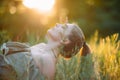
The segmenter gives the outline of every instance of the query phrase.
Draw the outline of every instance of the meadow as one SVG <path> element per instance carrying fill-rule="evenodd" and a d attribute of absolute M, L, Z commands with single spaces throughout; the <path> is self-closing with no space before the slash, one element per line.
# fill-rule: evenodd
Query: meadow
<path fill-rule="evenodd" d="M 80 56 L 80 53 L 77 54 L 77 55 L 70 59 L 65 59 L 61 57 L 59 57 L 59 62 L 58 60 L 57 66 L 56 79 L 54 80 L 120 80 L 120 40 L 118 40 L 118 34 L 114 34 L 105 38 L 100 38 L 98 34 L 98 32 L 96 32 L 91 38 L 88 42 L 91 48 L 92 52 L 93 53 L 86 55 L 88 56 Z"/>
<path fill-rule="evenodd" d="M 56 73 L 55 80 L 120 80 L 120 0 L 67 0 L 0 0 L 0 47 L 4 42 L 11 41 L 15 41 L 27 43 L 31 46 L 39 43 L 45 41 L 44 36 L 45 35 L 47 30 L 52 27 L 57 23 L 66 23 L 67 21 L 66 18 L 68 17 L 69 21 L 68 22 L 74 22 L 78 24 L 81 28 L 85 34 L 87 43 L 88 43 L 91 49 L 91 53 L 86 56 L 81 56 L 81 49 L 80 52 L 76 55 L 69 59 L 66 59 L 61 56 L 58 57 L 58 61 L 56 67 Z M 95 30 L 98 30 L 99 32 L 94 33 Z M 2 53 L 1 49 L 0 51 L 0 55 Z M 40 3 L 44 3 L 45 4 L 40 4 Z"/>
<path fill-rule="evenodd" d="M 75 56 L 69 59 L 66 59 L 61 56 L 58 57 L 58 61 L 56 67 L 56 73 L 55 80 L 120 80 L 120 40 L 118 39 L 119 35 L 117 33 L 110 36 L 108 36 L 104 38 L 99 37 L 99 33 L 97 32 L 86 42 L 88 43 L 90 47 L 92 52 L 86 56 L 82 56 L 81 57 L 80 52 Z M 34 36 L 30 35 L 32 36 L 28 36 L 28 43 L 30 43 L 32 45 L 44 40 L 39 37 L 32 35 Z M 3 42 L 4 42 L 10 37 L 6 36 L 5 38 L 5 32 L 1 32 L 1 36 L 4 35 L 2 38 Z"/>

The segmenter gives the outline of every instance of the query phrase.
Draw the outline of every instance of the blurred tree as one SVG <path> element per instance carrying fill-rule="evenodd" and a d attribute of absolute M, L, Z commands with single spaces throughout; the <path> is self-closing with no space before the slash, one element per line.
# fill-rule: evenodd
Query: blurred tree
<path fill-rule="evenodd" d="M 56 0 L 56 4 L 55 5 L 54 10 L 56 14 L 52 18 L 48 19 L 48 23 L 42 24 L 44 23 L 41 23 L 45 21 L 43 15 L 39 14 L 41 13 L 36 13 L 36 12 L 23 6 L 22 1 L 23 0 L 0 0 L 0 31 L 4 30 L 8 32 L 9 35 L 12 35 L 11 38 L 13 40 L 27 41 L 26 36 L 28 35 L 27 32 L 31 33 L 29 35 L 33 33 L 34 34 L 38 35 L 41 37 L 43 37 L 45 33 L 45 31 L 49 28 L 45 26 L 54 26 L 51 24 L 56 24 L 54 23 L 59 22 L 59 17 L 63 17 L 68 16 L 70 22 L 75 22 L 81 27 L 85 34 L 85 36 L 90 37 L 97 29 L 101 35 L 101 36 L 105 37 L 106 35 L 110 35 L 114 33 L 120 33 L 120 14 L 120 4 L 119 6 L 120 0 L 81 0 Z"/>
<path fill-rule="evenodd" d="M 10 40 L 10 35 L 7 35 L 9 34 L 5 31 L 0 31 L 0 46 L 5 42 L 6 42 Z"/>
<path fill-rule="evenodd" d="M 43 18 L 40 17 L 43 16 L 38 13 L 32 12 L 33 11 L 29 9 L 24 7 L 22 3 L 22 0 L 1 0 L 0 3 L 0 31 L 4 30 L 7 31 L 8 34 L 11 35 L 10 38 L 15 41 L 27 41 L 27 36 L 31 35 L 32 34 L 36 34 L 37 37 L 39 33 L 39 36 L 43 37 L 45 31 L 44 30 L 47 28 L 41 29 L 44 27 L 42 23 L 39 21 Z M 39 32 L 41 31 L 44 31 L 43 33 Z M 26 33 L 29 32 L 29 35 Z"/>
<path fill-rule="evenodd" d="M 102 0 L 73 0 L 75 1 L 69 0 L 56 0 L 60 3 L 56 3 L 59 4 L 58 8 L 57 9 L 59 14 L 61 13 L 60 11 L 61 7 L 63 10 L 63 8 L 67 10 L 67 16 L 68 16 L 70 21 L 73 22 L 77 22 L 81 27 L 87 36 L 88 36 L 93 33 L 98 29 L 101 35 L 104 37 L 107 35 L 110 35 L 114 33 L 120 33 L 120 26 L 119 28 L 120 24 L 119 22 L 120 20 L 120 11 L 119 7 L 120 7 L 119 3 L 120 1 L 118 0 L 104 0 L 106 1 Z"/>

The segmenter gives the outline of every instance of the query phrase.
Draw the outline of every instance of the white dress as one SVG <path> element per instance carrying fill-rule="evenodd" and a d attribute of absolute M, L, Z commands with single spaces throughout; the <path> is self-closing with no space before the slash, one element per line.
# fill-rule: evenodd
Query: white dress
<path fill-rule="evenodd" d="M 55 68 L 56 60 L 55 55 L 54 57 L 52 50 L 51 52 L 51 48 L 50 50 L 45 43 L 41 43 L 39 44 L 38 44 L 34 46 L 31 47 L 31 52 L 33 59 L 35 62 L 35 63 L 38 67 L 40 72 L 49 80 L 53 80 L 54 78 L 55 72 Z"/>

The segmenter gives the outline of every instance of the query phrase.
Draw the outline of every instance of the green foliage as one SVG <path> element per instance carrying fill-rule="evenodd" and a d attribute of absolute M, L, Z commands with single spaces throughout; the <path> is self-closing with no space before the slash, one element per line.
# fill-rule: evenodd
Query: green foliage
<path fill-rule="evenodd" d="M 60 57 L 58 61 L 57 66 L 56 79 L 54 80 L 77 80 L 79 77 L 78 72 L 79 74 L 78 68 L 79 70 L 79 65 L 76 63 L 78 62 L 77 57 L 75 57 L 69 60 L 63 59 L 65 58 Z"/>
<path fill-rule="evenodd" d="M 9 39 L 10 41 L 10 35 L 7 35 L 9 34 L 5 31 L 0 31 L 0 45 L 4 44 L 3 43 L 8 41 Z"/>
<path fill-rule="evenodd" d="M 120 41 L 118 39 L 118 34 L 115 34 L 111 36 L 109 36 L 105 38 L 98 38 L 98 32 L 96 32 L 94 36 L 93 36 L 89 42 L 90 46 L 91 46 L 92 54 L 90 54 L 86 56 L 80 56 L 80 54 L 79 54 L 75 56 L 70 59 L 64 59 L 64 58 L 60 56 L 58 60 L 57 67 L 56 77 L 55 80 L 119 80 L 120 78 L 120 73 L 119 75 L 120 69 Z"/>
<path fill-rule="evenodd" d="M 119 0 L 73 0 L 75 1 L 69 0 L 57 0 L 62 2 L 58 4 L 61 5 L 60 9 L 64 9 L 64 8 L 66 9 L 68 13 L 67 14 L 68 17 L 71 22 L 77 22 L 82 29 L 85 33 L 85 34 L 88 38 L 90 35 L 90 34 L 94 34 L 95 29 L 96 30 L 99 30 L 100 33 L 98 33 L 104 37 L 108 36 L 106 35 L 111 35 L 117 32 L 118 33 L 120 33 L 120 26 L 119 28 L 120 24 L 119 22 L 120 20 L 120 9 Z M 60 11 L 57 12 L 60 13 Z"/>
<path fill-rule="evenodd" d="M 101 35 L 105 37 L 105 36 L 113 34 L 117 32 L 118 33 L 120 33 L 120 22 L 119 24 L 120 18 L 120 7 L 119 3 L 120 0 L 82 0 L 73 0 L 75 1 L 69 0 L 56 0 L 55 8 L 54 9 L 55 14 L 50 16 L 53 16 L 47 19 L 46 19 L 48 15 L 47 14 L 43 15 L 41 13 L 37 13 L 31 9 L 26 8 L 22 3 L 22 0 L 0 0 L 0 31 L 2 30 L 6 30 L 10 32 L 11 33 L 13 37 L 22 33 L 25 38 L 25 32 L 29 29 L 31 29 L 32 32 L 36 32 L 33 30 L 36 29 L 40 31 L 41 32 L 43 28 L 44 28 L 49 25 L 49 26 L 59 22 L 59 17 L 64 17 L 60 14 L 66 14 L 64 15 L 68 16 L 70 22 L 75 22 L 79 24 L 79 25 L 85 33 L 88 39 L 88 37 L 93 34 L 96 29 L 99 30 L 100 34 Z M 43 23 L 44 22 L 46 23 Z"/>
<path fill-rule="evenodd" d="M 117 34 L 112 35 L 105 38 L 100 38 L 98 34 L 98 32 L 96 32 L 91 38 L 88 43 L 89 43 L 90 47 L 91 47 L 92 53 L 86 56 L 80 56 L 80 53 L 79 53 L 75 56 L 69 59 L 66 59 L 60 56 L 59 58 L 58 56 L 58 62 L 56 66 L 56 73 L 55 80 L 119 80 L 120 78 L 120 73 L 119 75 L 120 69 L 120 40 L 118 38 L 119 35 Z M 44 39 L 35 34 L 27 33 L 28 42 L 32 45 L 36 44 L 40 42 L 44 41 Z M 9 39 L 8 33 L 5 31 L 1 31 L 0 33 L 0 37 L 1 45 L 4 42 L 8 41 Z"/>
<path fill-rule="evenodd" d="M 28 43 L 31 45 L 37 44 L 43 41 L 44 41 L 44 37 L 41 36 L 41 38 L 39 33 L 39 35 L 33 34 L 27 34 Z M 42 33 L 42 35 L 43 35 L 43 34 Z"/>
<path fill-rule="evenodd" d="M 94 66 L 92 58 L 92 54 L 90 54 L 86 56 L 81 56 L 78 54 L 79 55 L 72 57 L 74 58 L 68 59 L 68 60 L 61 57 L 59 59 L 57 65 L 56 79 L 54 80 L 86 80 L 95 79 L 93 80 L 97 79 L 95 77 L 94 69 Z"/>
<path fill-rule="evenodd" d="M 120 18 L 120 11 L 119 13 L 120 7 L 119 2 L 120 0 L 73 0 L 75 1 L 69 0 L 56 0 L 58 6 L 56 6 L 56 14 L 54 19 L 54 17 L 49 20 L 48 23 L 43 25 L 40 21 L 44 21 L 44 19 L 41 15 L 36 13 L 32 13 L 32 11 L 27 9 L 21 10 L 22 9 L 21 5 L 24 6 L 21 4 L 21 0 L 1 0 L 0 3 L 0 45 L 5 42 L 11 39 L 11 41 L 14 37 L 18 36 L 19 37 L 23 37 L 18 41 L 24 41 L 24 40 L 30 43 L 31 45 L 36 44 L 43 41 L 43 37 L 46 31 L 47 30 L 46 25 L 53 24 L 57 22 L 58 18 L 62 12 L 60 11 L 63 9 L 67 10 L 65 14 L 67 15 L 71 23 L 72 22 L 76 22 L 82 29 L 86 36 L 87 37 L 91 35 L 89 34 L 93 34 L 94 30 L 98 29 L 100 33 L 99 34 L 105 37 L 106 35 L 110 35 L 116 32 L 120 33 L 120 22 L 119 24 Z M 65 59 L 60 57 L 57 64 L 56 80 L 91 80 L 89 79 L 96 80 L 94 79 L 101 80 L 119 80 L 120 78 L 120 73 L 119 75 L 120 69 L 120 42 L 118 39 L 118 34 L 115 34 L 111 36 L 109 36 L 105 38 L 99 38 L 99 36 L 97 32 L 96 32 L 94 36 L 90 39 L 89 43 L 91 47 L 92 51 L 92 54 L 85 57 L 83 55 L 82 57 L 78 55 L 68 60 Z M 11 8 L 15 8 L 16 12 L 11 12 Z M 9 32 L 10 34 L 7 33 Z"/>

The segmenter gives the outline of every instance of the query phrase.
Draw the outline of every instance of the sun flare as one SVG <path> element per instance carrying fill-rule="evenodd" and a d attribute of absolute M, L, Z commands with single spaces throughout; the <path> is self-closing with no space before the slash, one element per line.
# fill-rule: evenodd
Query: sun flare
<path fill-rule="evenodd" d="M 49 11 L 53 8 L 55 1 L 56 0 L 23 0 L 23 4 L 27 7 L 29 8 L 38 10 L 44 12 Z"/>

